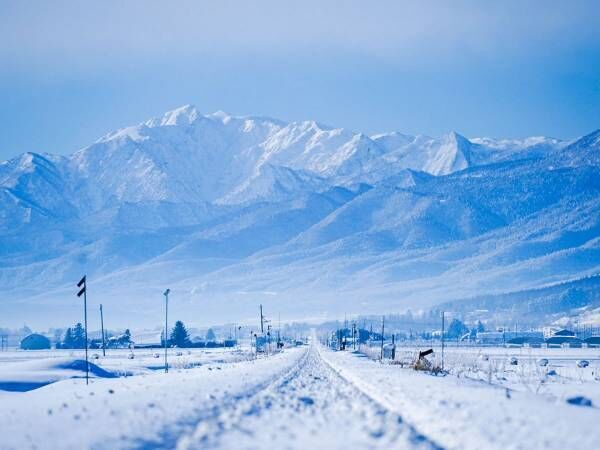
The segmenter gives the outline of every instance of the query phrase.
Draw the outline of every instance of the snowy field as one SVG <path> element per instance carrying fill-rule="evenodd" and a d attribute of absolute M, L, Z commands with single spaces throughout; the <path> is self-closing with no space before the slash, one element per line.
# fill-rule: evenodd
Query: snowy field
<path fill-rule="evenodd" d="M 84 363 L 85 355 L 84 350 L 53 350 L 29 351 L 14 350 L 0 353 L 0 391 L 5 390 L 25 391 L 61 380 L 84 376 L 85 367 Z M 156 372 L 164 370 L 164 349 L 137 349 L 133 351 L 126 349 L 109 349 L 104 357 L 101 350 L 89 350 L 90 362 L 99 368 L 91 376 L 108 377 L 125 377 Z M 248 347 L 243 348 L 185 349 L 170 349 L 168 357 L 169 366 L 173 369 L 186 369 L 212 363 L 216 364 L 241 361 L 253 358 Z"/>
<path fill-rule="evenodd" d="M 494 378 L 491 383 L 483 380 L 487 377 L 484 362 L 475 368 L 475 361 L 482 361 L 469 348 L 448 349 L 448 366 L 450 373 L 446 376 L 436 376 L 391 364 L 382 364 L 357 353 L 322 350 L 323 357 L 341 376 L 361 389 L 388 409 L 401 415 L 418 430 L 442 447 L 479 449 L 486 448 L 564 448 L 573 447 L 587 449 L 597 448 L 600 437 L 600 413 L 596 399 L 593 408 L 568 404 L 566 398 L 579 395 L 597 399 L 600 392 L 597 353 L 595 365 L 585 369 L 585 376 L 575 369 L 575 359 L 583 356 L 590 357 L 590 351 L 586 349 L 574 350 L 554 349 L 542 350 L 542 354 L 552 361 L 549 370 L 556 369 L 559 375 L 552 377 L 542 392 L 531 389 L 529 380 L 540 375 L 533 365 L 524 365 L 516 366 L 497 364 L 519 349 L 489 349 L 494 356 L 486 362 L 492 361 Z"/>
<path fill-rule="evenodd" d="M 252 449 L 275 448 L 298 449 L 485 448 L 596 448 L 600 435 L 598 353 L 589 349 L 523 349 L 486 349 L 487 360 L 474 348 L 447 348 L 448 376 L 436 376 L 388 363 L 383 364 L 353 352 L 333 352 L 313 342 L 310 346 L 287 349 L 275 355 L 254 357 L 245 351 L 230 349 L 196 349 L 178 356 L 170 352 L 171 370 L 167 375 L 162 370 L 162 354 L 156 359 L 152 350 L 139 350 L 133 360 L 127 358 L 129 351 L 111 351 L 106 357 L 94 361 L 95 376 L 87 387 L 82 377 L 81 366 L 66 369 L 60 365 L 65 361 L 78 362 L 79 351 L 7 352 L 0 354 L 0 378 L 5 381 L 12 378 L 56 377 L 52 383 L 26 392 L 0 391 L 0 402 L 3 412 L 1 449 L 124 449 L 177 448 Z M 550 359 L 545 371 L 556 370 L 543 389 L 530 389 L 528 378 L 540 376 L 535 363 L 540 356 Z M 583 394 L 594 402 L 592 407 L 567 404 L 567 397 Z M 577 368 L 576 362 L 584 357 L 591 361 L 586 369 Z M 517 366 L 501 363 L 517 353 Z M 490 363 L 494 369 L 491 382 L 488 377 Z"/>
<path fill-rule="evenodd" d="M 517 391 L 533 393 L 543 396 L 552 401 L 562 402 L 578 396 L 584 396 L 589 399 L 596 405 L 600 405 L 600 348 L 520 348 L 451 346 L 445 347 L 444 368 L 451 376 L 481 381 L 491 385 Z M 441 367 L 441 349 L 439 345 L 435 346 L 423 345 L 419 347 L 397 347 L 395 362 L 406 366 L 413 362 L 419 350 L 434 349 L 434 354 L 427 358 L 436 366 Z M 360 349 L 374 359 L 380 359 L 380 348 L 374 347 L 367 349 Z M 590 363 L 587 367 L 580 367 L 583 361 Z M 391 364 L 388 359 L 384 363 Z"/>

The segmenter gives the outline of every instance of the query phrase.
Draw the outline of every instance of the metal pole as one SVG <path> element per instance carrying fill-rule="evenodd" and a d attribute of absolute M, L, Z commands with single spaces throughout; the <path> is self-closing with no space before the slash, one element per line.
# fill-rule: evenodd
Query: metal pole
<path fill-rule="evenodd" d="M 164 292 L 165 300 L 165 322 L 164 345 L 164 353 L 165 369 L 165 373 L 168 373 L 168 361 L 167 357 L 168 351 L 168 296 L 170 292 L 170 289 L 168 289 Z"/>
<path fill-rule="evenodd" d="M 105 340 L 105 335 L 103 321 L 103 307 L 101 303 L 100 305 L 100 309 L 101 323 L 102 343 L 103 352 L 103 356 L 105 356 L 105 347 L 106 349 Z"/>
<path fill-rule="evenodd" d="M 442 311 L 442 326 L 441 345 L 441 352 L 442 362 L 441 364 L 442 368 L 442 372 L 444 369 L 444 335 L 445 333 L 444 328 L 445 324 L 444 321 L 445 317 L 445 313 L 446 312 Z"/>
<path fill-rule="evenodd" d="M 263 323 L 264 315 L 263 317 L 262 303 L 260 306 L 260 312 L 261 330 L 261 334 L 264 334 L 264 327 Z"/>
<path fill-rule="evenodd" d="M 382 327 L 381 346 L 381 358 L 379 359 L 383 360 L 383 356 L 384 338 L 384 332 L 385 320 L 385 316 L 383 316 L 382 319 Z"/>
<path fill-rule="evenodd" d="M 88 342 L 87 327 L 88 329 L 87 320 L 87 285 L 86 288 L 84 292 L 84 325 L 85 347 L 86 369 L 86 385 L 89 384 L 89 373 L 88 350 Z"/>

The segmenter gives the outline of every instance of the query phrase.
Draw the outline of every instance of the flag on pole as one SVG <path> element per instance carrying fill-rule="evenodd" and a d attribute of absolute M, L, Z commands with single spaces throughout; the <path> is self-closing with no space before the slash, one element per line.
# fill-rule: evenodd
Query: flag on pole
<path fill-rule="evenodd" d="M 79 287 L 81 288 L 77 295 L 79 297 L 85 293 L 86 291 L 86 276 L 82 276 L 84 277 L 78 282 L 77 287 Z M 83 288 L 82 286 L 83 284 Z"/>

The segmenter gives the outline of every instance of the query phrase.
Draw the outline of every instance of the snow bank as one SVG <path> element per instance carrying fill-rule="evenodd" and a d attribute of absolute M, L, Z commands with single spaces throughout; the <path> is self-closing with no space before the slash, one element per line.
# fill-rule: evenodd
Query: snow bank
<path fill-rule="evenodd" d="M 86 369 L 86 360 L 67 358 L 51 358 L 6 364 L 0 367 L 0 390 L 9 391 L 17 391 L 22 392 L 34 389 L 62 380 L 73 378 L 80 378 L 85 377 Z M 89 364 L 89 376 L 100 378 L 115 378 L 119 375 L 106 370 L 91 362 Z"/>

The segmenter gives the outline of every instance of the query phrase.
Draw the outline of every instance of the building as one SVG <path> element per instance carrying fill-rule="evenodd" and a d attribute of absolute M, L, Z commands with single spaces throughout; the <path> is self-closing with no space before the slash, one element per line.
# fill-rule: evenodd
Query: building
<path fill-rule="evenodd" d="M 485 345 L 501 345 L 506 344 L 515 339 L 524 338 L 534 341 L 538 339 L 543 340 L 543 333 L 540 331 L 486 331 L 482 332 L 478 332 L 475 339 L 477 343 Z"/>
<path fill-rule="evenodd" d="M 544 343 L 544 339 L 541 337 L 536 337 L 518 336 L 520 337 L 513 338 L 507 341 L 508 346 L 531 347 L 540 347 Z"/>
<path fill-rule="evenodd" d="M 21 349 L 26 350 L 41 350 L 50 349 L 51 345 L 50 340 L 46 337 L 40 334 L 33 333 L 29 335 L 22 339 L 20 345 Z"/>
<path fill-rule="evenodd" d="M 584 343 L 589 347 L 596 347 L 594 348 L 600 347 L 600 336 L 592 336 L 585 339 L 584 339 L 583 343 Z"/>
<path fill-rule="evenodd" d="M 548 347 L 567 347 L 578 348 L 582 346 L 582 340 L 574 336 L 568 335 L 555 335 L 545 340 Z"/>

